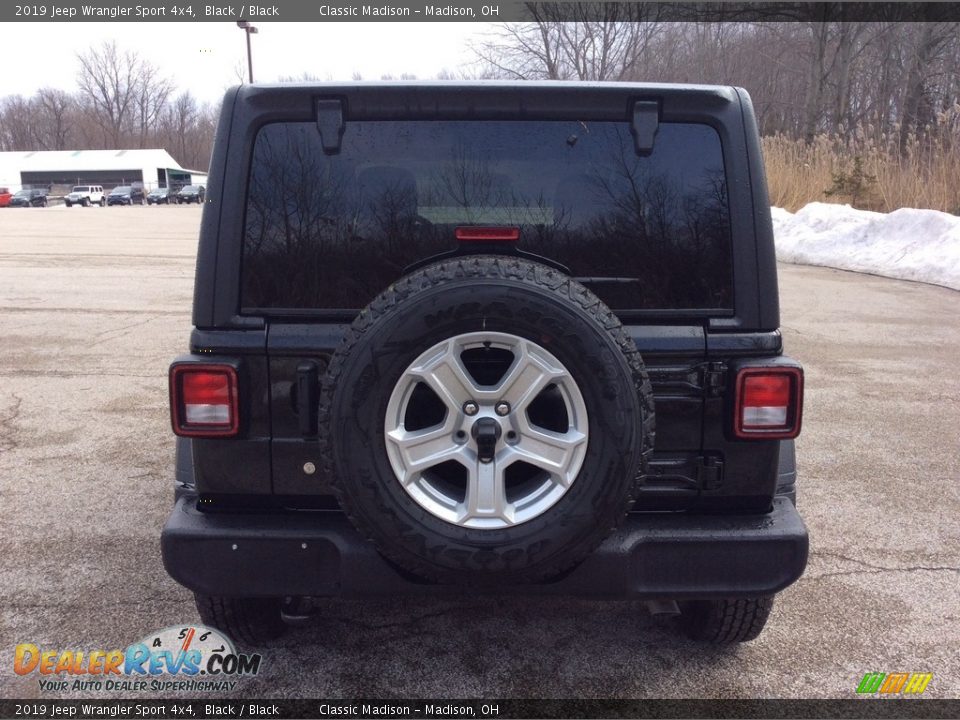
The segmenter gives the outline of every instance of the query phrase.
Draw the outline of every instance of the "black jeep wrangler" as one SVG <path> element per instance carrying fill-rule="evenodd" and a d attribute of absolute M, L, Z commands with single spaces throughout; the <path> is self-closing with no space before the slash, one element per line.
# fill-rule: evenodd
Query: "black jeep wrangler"
<path fill-rule="evenodd" d="M 801 429 L 802 367 L 782 354 L 774 244 L 758 134 L 748 94 L 734 87 L 614 84 L 434 84 L 245 85 L 226 94 L 216 141 L 200 235 L 190 351 L 170 368 L 171 421 L 178 438 L 176 505 L 162 535 L 163 560 L 171 576 L 195 593 L 202 620 L 247 643 L 265 642 L 314 597 L 471 592 L 549 594 L 643 600 L 653 611 L 674 613 L 694 638 L 723 642 L 751 640 L 763 629 L 775 594 L 800 577 L 807 560 L 808 534 L 795 506 L 793 439 Z"/>

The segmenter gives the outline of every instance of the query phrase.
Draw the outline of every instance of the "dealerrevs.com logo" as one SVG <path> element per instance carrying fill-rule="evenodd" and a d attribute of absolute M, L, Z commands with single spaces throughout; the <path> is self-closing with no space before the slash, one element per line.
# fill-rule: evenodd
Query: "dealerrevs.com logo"
<path fill-rule="evenodd" d="M 105 650 L 45 649 L 31 643 L 22 643 L 16 646 L 14 654 L 14 673 L 23 676 L 37 673 L 40 690 L 65 692 L 80 691 L 115 692 L 148 691 L 153 692 L 176 691 L 232 691 L 243 676 L 255 676 L 261 668 L 262 655 L 238 653 L 232 641 L 219 630 L 203 626 L 166 627 L 123 649 Z"/>
<path fill-rule="evenodd" d="M 866 694 L 870 695 L 878 693 L 885 696 L 900 695 L 917 695 L 922 694 L 930 683 L 933 677 L 933 673 L 915 673 L 899 672 L 895 673 L 869 672 L 864 675 L 855 692 L 859 694 Z"/>

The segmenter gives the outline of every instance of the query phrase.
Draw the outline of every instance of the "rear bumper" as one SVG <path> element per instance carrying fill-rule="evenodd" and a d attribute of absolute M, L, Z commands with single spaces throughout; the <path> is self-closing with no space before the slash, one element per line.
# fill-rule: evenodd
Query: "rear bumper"
<path fill-rule="evenodd" d="M 561 578 L 547 583 L 496 588 L 498 594 L 552 595 L 612 599 L 672 599 L 771 595 L 798 579 L 806 566 L 809 535 L 794 505 L 787 498 L 776 498 L 770 514 L 757 516 L 699 516 L 679 514 L 631 514 L 620 529 L 607 538 L 591 556 Z M 420 582 L 389 564 L 338 512 L 293 512 L 273 514 L 210 514 L 197 511 L 195 494 L 181 494 L 162 534 L 163 561 L 169 574 L 179 583 L 200 594 L 244 597 L 267 596 L 324 596 L 365 597 L 463 592 L 463 588 Z"/>

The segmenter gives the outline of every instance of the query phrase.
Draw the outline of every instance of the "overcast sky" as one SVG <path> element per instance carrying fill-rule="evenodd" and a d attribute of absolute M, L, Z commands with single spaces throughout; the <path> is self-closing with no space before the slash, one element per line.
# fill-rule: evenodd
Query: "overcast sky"
<path fill-rule="evenodd" d="M 233 22 L 215 23 L 6 23 L 0 24 L 0 59 L 3 69 L 0 81 L 0 97 L 11 94 L 31 95 L 43 85 L 72 89 L 77 71 L 76 53 L 107 40 L 115 40 L 121 48 L 135 50 L 162 69 L 176 84 L 179 90 L 188 89 L 200 100 L 217 101 L 225 88 L 238 83 L 238 72 L 246 76 L 246 46 L 243 32 Z M 410 73 L 427 80 L 442 70 L 456 70 L 474 60 L 467 44 L 494 27 L 486 23 L 340 23 L 266 23 L 256 23 L 260 32 L 252 37 L 255 81 L 274 81 L 283 76 L 299 76 L 305 72 L 323 79 L 350 80 L 353 73 L 360 72 L 365 79 L 378 79 L 384 74 Z"/>

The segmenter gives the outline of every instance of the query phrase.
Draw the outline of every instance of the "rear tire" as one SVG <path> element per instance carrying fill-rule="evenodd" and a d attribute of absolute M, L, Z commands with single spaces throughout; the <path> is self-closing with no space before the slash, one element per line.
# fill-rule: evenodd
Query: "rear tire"
<path fill-rule="evenodd" d="M 725 644 L 750 641 L 756 639 L 765 627 L 773 606 L 774 597 L 768 597 L 689 601 L 680 604 L 681 612 L 679 620 L 682 629 L 686 635 L 692 639 L 717 644 Z"/>
<path fill-rule="evenodd" d="M 282 618 L 280 598 L 231 598 L 195 594 L 196 605 L 203 624 L 220 630 L 239 643 L 250 645 L 260 645 L 279 637 L 286 631 L 286 626 Z"/>

